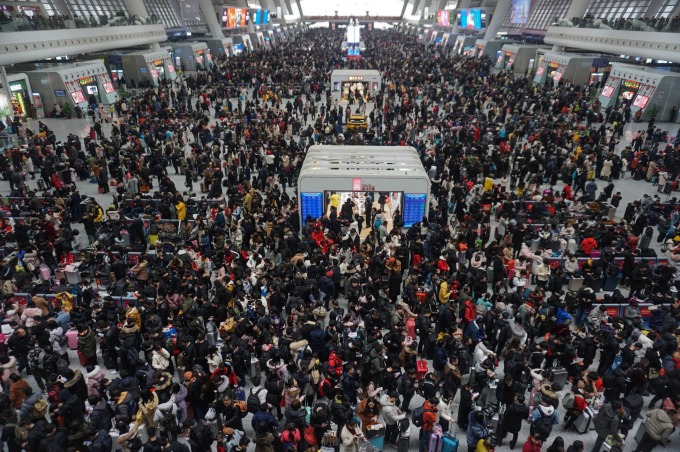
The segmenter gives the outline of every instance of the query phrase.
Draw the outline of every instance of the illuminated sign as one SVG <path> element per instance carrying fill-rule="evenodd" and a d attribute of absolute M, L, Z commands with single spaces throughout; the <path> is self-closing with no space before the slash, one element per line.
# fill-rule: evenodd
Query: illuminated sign
<path fill-rule="evenodd" d="M 638 89 L 640 84 L 639 83 L 639 82 L 632 80 L 625 80 L 621 83 L 626 87 L 636 89 Z"/>
<path fill-rule="evenodd" d="M 633 103 L 633 106 L 635 106 L 641 109 L 644 109 L 648 103 L 650 99 L 649 97 L 641 95 L 638 95 L 635 99 Z"/>
<path fill-rule="evenodd" d="M 163 64 L 163 60 L 161 59 L 156 59 L 158 60 L 154 60 L 153 63 L 154 65 L 159 66 Z"/>
<path fill-rule="evenodd" d="M 356 192 L 361 191 L 362 183 L 362 179 L 360 178 L 353 178 L 352 189 L 352 191 Z"/>
<path fill-rule="evenodd" d="M 10 91 L 19 91 L 23 89 L 22 85 L 20 84 L 11 84 L 10 86 L 9 84 Z"/>
<path fill-rule="evenodd" d="M 610 98 L 612 95 L 614 91 L 614 87 L 612 86 L 605 86 L 602 91 L 601 95 L 605 97 Z"/>
<path fill-rule="evenodd" d="M 549 67 L 552 68 L 557 68 L 559 67 L 559 63 L 555 62 L 549 62 Z"/>
<path fill-rule="evenodd" d="M 349 76 L 348 79 L 350 81 L 363 81 L 364 76 Z"/>
<path fill-rule="evenodd" d="M 93 76 L 88 76 L 79 79 L 81 85 L 85 85 L 89 84 L 94 83 L 94 79 Z"/>

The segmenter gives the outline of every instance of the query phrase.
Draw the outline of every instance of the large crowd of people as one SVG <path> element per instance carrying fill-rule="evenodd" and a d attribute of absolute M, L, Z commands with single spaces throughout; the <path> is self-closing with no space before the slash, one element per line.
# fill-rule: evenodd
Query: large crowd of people
<path fill-rule="evenodd" d="M 180 82 L 122 92 L 111 114 L 103 108 L 87 136 L 58 137 L 46 124 L 24 132 L 23 143 L 0 156 L 0 171 L 9 188 L 0 220 L 2 310 L 0 419 L 2 440 L 8 451 L 268 451 L 389 449 L 447 452 L 458 442 L 472 452 L 519 446 L 526 452 L 622 450 L 624 442 L 646 452 L 666 443 L 680 420 L 680 330 L 679 213 L 676 197 L 680 154 L 653 120 L 628 143 L 622 143 L 625 108 L 601 109 L 586 86 L 538 86 L 508 71 L 492 72 L 490 60 L 445 55 L 414 37 L 392 32 L 368 31 L 361 60 L 343 59 L 340 31 L 313 30 L 292 36 L 277 47 L 217 61 L 208 71 L 185 75 Z M 389 222 L 380 220 L 384 202 L 360 212 L 351 200 L 320 218 L 300 218 L 295 183 L 309 145 L 336 144 L 413 145 L 433 183 L 427 217 L 406 230 L 398 210 Z M 329 73 L 336 68 L 375 68 L 383 75 L 382 87 L 368 98 L 353 92 L 348 106 L 330 97 Z M 346 117 L 365 105 L 369 127 L 364 133 L 345 130 Z M 624 203 L 617 186 L 624 179 L 641 187 L 640 198 Z M 567 444 L 559 431 L 592 431 L 597 435 Z M 93 183 L 101 195 L 85 196 L 81 187 Z M 8 118 L 1 127 L 21 128 L 17 118 Z"/>

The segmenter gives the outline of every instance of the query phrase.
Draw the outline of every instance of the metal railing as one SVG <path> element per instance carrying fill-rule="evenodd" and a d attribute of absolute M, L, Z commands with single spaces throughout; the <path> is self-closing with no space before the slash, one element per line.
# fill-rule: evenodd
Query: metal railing
<path fill-rule="evenodd" d="M 145 17 L 137 16 L 113 15 L 115 16 L 94 16 L 84 17 L 65 15 L 59 15 L 45 16 L 38 14 L 31 16 L 22 14 L 12 17 L 4 14 L 0 16 L 0 31 L 5 32 L 54 30 L 89 28 L 95 28 L 124 26 L 161 24 L 161 19 L 154 15 Z"/>
<path fill-rule="evenodd" d="M 680 33 L 680 17 L 666 18 L 645 18 L 631 19 L 619 18 L 615 19 L 597 18 L 590 16 L 585 16 L 581 18 L 577 17 L 569 19 L 556 19 L 551 25 L 553 26 L 575 28 L 584 28 L 625 31 L 655 32 Z"/>

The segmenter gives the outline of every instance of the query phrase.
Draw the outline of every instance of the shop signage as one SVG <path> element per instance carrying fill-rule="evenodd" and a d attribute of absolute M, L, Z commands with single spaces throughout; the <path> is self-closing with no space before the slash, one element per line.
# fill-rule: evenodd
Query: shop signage
<path fill-rule="evenodd" d="M 161 59 L 156 59 L 158 60 L 154 60 L 153 63 L 154 65 L 159 66 L 163 64 L 163 60 Z"/>
<path fill-rule="evenodd" d="M 363 81 L 364 77 L 362 76 L 349 76 L 348 79 L 350 81 Z"/>
<path fill-rule="evenodd" d="M 374 185 L 366 184 L 362 184 L 361 189 L 361 191 L 366 192 L 371 192 L 375 191 L 375 187 Z"/>
<path fill-rule="evenodd" d="M 23 89 L 22 85 L 17 83 L 18 84 L 13 84 L 9 85 L 10 91 L 14 92 L 15 91 L 19 91 Z"/>
<path fill-rule="evenodd" d="M 636 89 L 639 88 L 639 82 L 632 80 L 625 80 L 622 82 L 625 87 L 630 88 Z"/>
<path fill-rule="evenodd" d="M 352 191 L 356 192 L 361 191 L 362 187 L 362 182 L 361 178 L 353 178 L 352 189 Z"/>
<path fill-rule="evenodd" d="M 88 76 L 86 77 L 80 78 L 80 80 L 79 80 L 81 85 L 85 85 L 94 83 L 94 79 L 92 76 Z"/>
<path fill-rule="evenodd" d="M 559 67 L 559 63 L 557 62 L 549 62 L 549 67 L 552 68 L 557 68 Z"/>

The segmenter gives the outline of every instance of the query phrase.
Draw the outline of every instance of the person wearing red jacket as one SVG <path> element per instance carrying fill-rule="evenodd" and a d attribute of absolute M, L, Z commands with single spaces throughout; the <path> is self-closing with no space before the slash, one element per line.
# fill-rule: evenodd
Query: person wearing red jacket
<path fill-rule="evenodd" d="M 423 405 L 423 421 L 420 433 L 419 451 L 422 452 L 429 450 L 429 443 L 433 428 L 437 421 L 438 406 L 440 401 L 436 396 L 431 399 L 426 401 Z"/>
<path fill-rule="evenodd" d="M 540 438 L 540 434 L 535 433 L 534 435 L 530 435 L 525 443 L 523 447 L 522 452 L 540 452 L 542 447 L 543 443 Z"/>
<path fill-rule="evenodd" d="M 596 240 L 592 237 L 587 237 L 581 242 L 580 247 L 582 249 L 586 256 L 590 256 L 591 252 L 599 247 Z"/>

